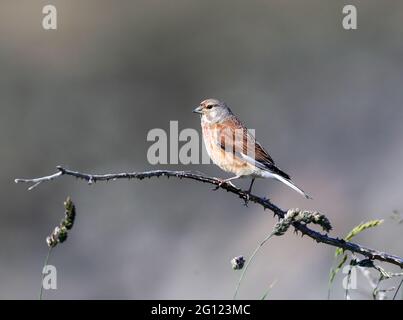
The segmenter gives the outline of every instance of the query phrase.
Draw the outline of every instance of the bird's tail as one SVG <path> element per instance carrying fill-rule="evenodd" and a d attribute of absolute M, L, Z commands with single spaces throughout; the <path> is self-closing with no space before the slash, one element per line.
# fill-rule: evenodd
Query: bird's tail
<path fill-rule="evenodd" d="M 290 180 L 285 178 L 280 175 L 276 174 L 273 174 L 272 177 L 282 182 L 303 196 L 307 199 L 312 199 L 312 197 L 311 197 L 305 193 L 302 189 L 298 187 Z"/>

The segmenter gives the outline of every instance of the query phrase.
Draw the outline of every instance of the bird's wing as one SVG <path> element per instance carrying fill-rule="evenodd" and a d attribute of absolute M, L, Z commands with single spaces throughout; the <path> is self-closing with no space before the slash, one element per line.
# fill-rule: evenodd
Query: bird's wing
<path fill-rule="evenodd" d="M 234 156 L 240 158 L 257 167 L 263 170 L 267 170 L 290 180 L 290 176 L 275 166 L 274 160 L 270 156 L 268 153 L 248 130 L 235 116 L 233 116 L 215 125 L 215 129 L 218 130 L 217 135 L 217 145 L 227 152 L 231 152 Z"/>

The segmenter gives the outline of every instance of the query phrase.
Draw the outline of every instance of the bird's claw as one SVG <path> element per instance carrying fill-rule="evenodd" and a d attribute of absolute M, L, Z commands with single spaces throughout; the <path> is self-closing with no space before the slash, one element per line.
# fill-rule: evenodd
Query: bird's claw
<path fill-rule="evenodd" d="M 223 179 L 225 180 L 218 179 L 216 180 L 219 180 L 219 182 L 215 188 L 213 188 L 213 191 L 215 191 L 219 189 L 221 186 L 222 188 L 222 185 L 226 184 L 235 188 L 237 187 L 230 181 Z"/>
<path fill-rule="evenodd" d="M 252 194 L 248 191 L 246 191 L 245 194 L 245 196 L 243 200 L 244 200 L 244 206 L 247 207 L 248 207 L 248 204 L 250 200 L 250 194 Z"/>

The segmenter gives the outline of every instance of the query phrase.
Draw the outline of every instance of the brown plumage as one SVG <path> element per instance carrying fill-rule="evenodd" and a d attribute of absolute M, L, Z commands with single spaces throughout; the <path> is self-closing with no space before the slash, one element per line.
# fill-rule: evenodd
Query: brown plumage
<path fill-rule="evenodd" d="M 238 178 L 251 177 L 252 181 L 249 190 L 250 193 L 255 178 L 274 178 L 284 183 L 307 198 L 310 197 L 305 192 L 296 186 L 291 180 L 290 176 L 276 166 L 274 160 L 242 123 L 231 111 L 226 104 L 215 99 L 208 99 L 201 102 L 200 106 L 193 111 L 201 115 L 201 123 L 203 135 L 203 139 L 208 153 L 213 162 L 225 171 L 233 173 L 237 176 L 222 181 L 228 182 Z"/>

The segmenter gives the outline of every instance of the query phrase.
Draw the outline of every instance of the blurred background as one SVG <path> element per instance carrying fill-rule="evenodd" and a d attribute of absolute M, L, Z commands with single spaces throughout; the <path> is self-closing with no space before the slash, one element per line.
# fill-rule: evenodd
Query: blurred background
<path fill-rule="evenodd" d="M 257 244 L 271 231 L 276 219 L 256 205 L 243 206 L 241 200 L 223 191 L 212 192 L 210 186 L 190 181 L 158 179 L 101 183 L 92 186 L 68 177 L 44 184 L 29 193 L 25 184 L 14 184 L 14 178 L 43 176 L 55 172 L 56 164 L 86 172 L 100 173 L 147 170 L 160 168 L 199 170 L 213 176 L 230 177 L 213 165 L 150 165 L 147 160 L 147 133 L 154 128 L 169 130 L 169 120 L 179 120 L 179 129 L 192 128 L 200 130 L 200 118 L 191 112 L 204 98 L 214 97 L 226 101 L 269 151 L 279 165 L 315 199 L 311 202 L 276 181 L 260 180 L 254 185 L 256 194 L 269 197 L 282 208 L 296 207 L 321 210 L 333 223 L 331 235 L 341 237 L 362 221 L 383 217 L 385 224 L 356 237 L 360 244 L 402 256 L 403 226 L 390 218 L 394 210 L 403 210 L 403 147 L 403 58 L 403 3 L 395 1 L 347 1 L 358 8 L 358 30 L 346 31 L 342 27 L 344 1 L 233 1 L 199 1 L 177 0 L 126 1 L 86 0 L 25 1 L 3 0 L 0 5 L 0 143 L 1 150 L 0 299 L 36 299 L 40 288 L 42 267 L 47 251 L 45 239 L 63 216 L 63 201 L 69 194 L 77 205 L 78 217 L 67 242 L 55 248 L 49 262 L 58 268 L 58 290 L 45 292 L 45 299 L 118 299 L 231 298 L 240 273 L 231 269 L 230 260 L 237 255 L 249 256 Z M 327 282 L 335 248 L 290 233 L 272 240 L 263 248 L 250 268 L 239 293 L 240 298 L 259 299 L 272 283 L 278 280 L 268 296 L 272 299 L 322 299 L 327 297 Z M 55 4 L 58 11 L 58 30 L 46 32 L 42 27 L 42 6 Z M 371 299 L 371 290 L 365 279 L 358 277 L 359 290 L 351 292 L 354 299 Z M 332 298 L 344 298 L 340 274 L 335 281 Z M 247 188 L 248 181 L 239 181 L 237 185 Z M 387 270 L 397 271 L 388 264 Z"/>

